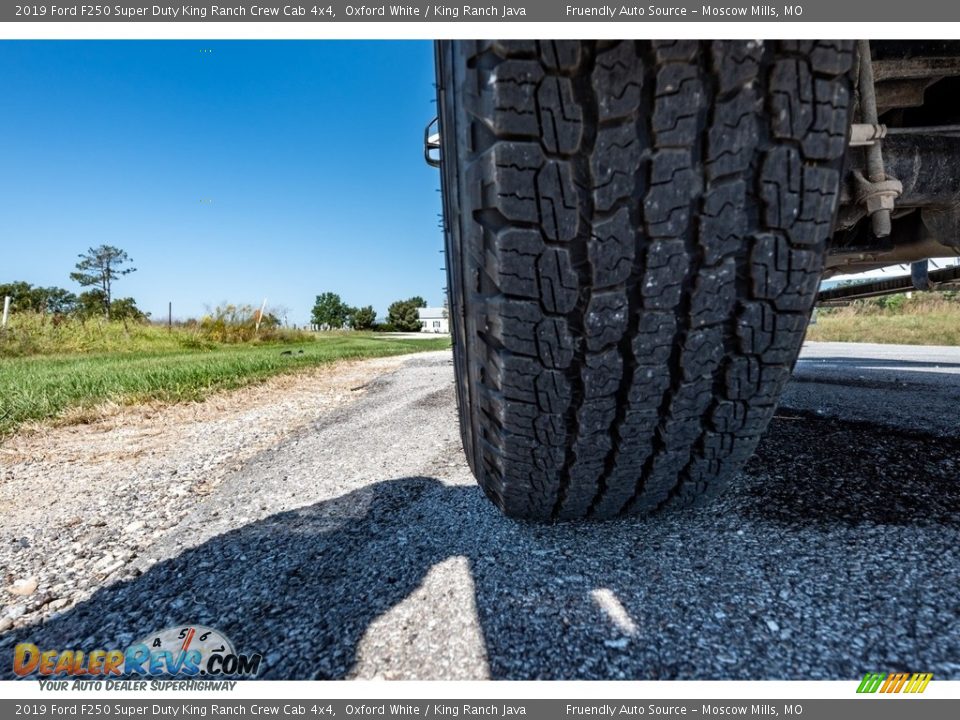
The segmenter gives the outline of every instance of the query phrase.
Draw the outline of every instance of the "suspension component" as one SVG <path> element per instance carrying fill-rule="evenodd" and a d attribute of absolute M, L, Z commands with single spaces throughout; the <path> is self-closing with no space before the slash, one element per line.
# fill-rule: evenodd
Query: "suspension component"
<path fill-rule="evenodd" d="M 888 236 L 891 231 L 891 212 L 894 208 L 896 199 L 902 192 L 902 185 L 895 178 L 885 175 L 880 139 L 875 137 L 866 147 L 866 175 L 861 174 L 856 180 L 858 187 L 857 201 L 863 204 L 870 215 L 874 235 L 879 238 Z M 869 40 L 858 41 L 860 110 L 861 118 L 864 124 L 878 128 L 879 124 L 872 64 Z"/>
<path fill-rule="evenodd" d="M 851 127 L 851 131 L 849 143 L 849 147 L 863 147 L 872 145 L 876 143 L 887 136 L 888 128 L 882 124 L 854 123 Z"/>

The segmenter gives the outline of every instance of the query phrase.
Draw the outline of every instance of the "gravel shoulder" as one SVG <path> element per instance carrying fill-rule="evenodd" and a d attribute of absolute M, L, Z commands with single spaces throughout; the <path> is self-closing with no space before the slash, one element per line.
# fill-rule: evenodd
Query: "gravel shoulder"
<path fill-rule="evenodd" d="M 100 406 L 89 423 L 36 424 L 0 442 L 0 514 L 3 518 L 3 542 L 0 546 L 0 579 L 7 587 L 0 612 L 0 631 L 38 621 L 75 604 L 106 583 L 136 576 L 144 566 L 143 557 L 189 513 L 250 459 L 280 443 L 343 404 L 356 400 L 374 379 L 403 365 L 403 356 L 356 362 L 338 362 L 298 374 L 279 376 L 240 390 L 219 393 L 200 403 Z"/>
<path fill-rule="evenodd" d="M 955 431 L 923 428 L 925 410 L 916 404 L 884 405 L 892 388 L 936 394 L 956 407 L 960 391 L 945 372 L 914 372 L 847 346 L 801 360 L 787 396 L 757 454 L 717 503 L 655 518 L 538 526 L 502 517 L 477 489 L 460 450 L 450 353 L 427 353 L 330 370 L 332 401 L 322 408 L 293 387 L 255 406 L 193 424 L 168 412 L 213 412 L 203 407 L 159 410 L 153 434 L 135 435 L 152 421 L 119 422 L 99 435 L 81 428 L 48 430 L 51 446 L 30 435 L 4 447 L 4 522 L 0 556 L 8 584 L 1 616 L 23 607 L 0 637 L 0 653 L 19 640 L 51 647 L 112 647 L 164 627 L 186 622 L 208 624 L 228 634 L 242 652 L 263 652 L 265 678 L 471 679 L 855 679 L 868 670 L 933 672 L 939 679 L 960 679 L 960 446 Z M 12 594 L 14 580 L 39 579 L 32 593 Z M 282 416 L 259 436 L 251 428 L 275 412 Z M 135 436 L 145 450 L 129 460 Z M 858 379 L 839 403 L 837 391 Z M 120 568 L 103 574 L 129 551 Z"/>

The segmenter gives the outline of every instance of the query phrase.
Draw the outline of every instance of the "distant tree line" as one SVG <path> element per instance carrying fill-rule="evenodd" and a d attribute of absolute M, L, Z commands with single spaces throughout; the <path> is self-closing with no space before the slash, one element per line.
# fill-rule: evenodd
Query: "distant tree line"
<path fill-rule="evenodd" d="M 418 310 L 427 307 L 426 301 L 420 296 L 394 302 L 389 307 L 386 323 L 376 323 L 376 313 L 371 305 L 355 308 L 347 305 L 337 293 L 325 292 L 317 296 L 311 315 L 311 323 L 323 329 L 339 329 L 348 328 L 356 330 L 419 331 L 421 327 Z"/>
<path fill-rule="evenodd" d="M 108 245 L 101 245 L 81 253 L 74 272 L 69 277 L 83 287 L 92 288 L 77 294 L 57 286 L 45 287 L 35 286 L 23 280 L 0 284 L 0 297 L 9 296 L 16 311 L 60 315 L 72 315 L 84 319 L 96 317 L 118 320 L 145 321 L 150 314 L 141 311 L 132 297 L 113 298 L 113 285 L 121 277 L 136 271 L 134 267 L 128 265 L 133 261 L 124 250 Z"/>

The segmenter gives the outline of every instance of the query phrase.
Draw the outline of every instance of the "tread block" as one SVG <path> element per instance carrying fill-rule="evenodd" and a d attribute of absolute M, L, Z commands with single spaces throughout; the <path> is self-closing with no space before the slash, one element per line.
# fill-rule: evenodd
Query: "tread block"
<path fill-rule="evenodd" d="M 779 146 L 767 153 L 764 159 L 761 174 L 762 189 L 761 196 L 765 208 L 764 219 L 768 228 L 788 230 L 793 226 L 800 214 L 800 195 L 803 179 L 803 169 L 800 154 L 793 146 Z"/>
<path fill-rule="evenodd" d="M 699 133 L 699 117 L 703 110 L 705 94 L 697 65 L 682 63 L 670 63 L 659 68 L 657 72 L 656 87 L 657 99 L 652 119 L 652 125 L 656 147 L 689 147 L 695 142 Z"/>
<path fill-rule="evenodd" d="M 623 370 L 622 358 L 616 349 L 611 349 L 601 353 L 587 355 L 582 371 L 582 375 L 584 387 L 584 395 L 587 400 L 616 394 L 618 389 Z"/>
<path fill-rule="evenodd" d="M 710 379 L 718 367 L 725 351 L 723 340 L 724 336 L 723 328 L 716 326 L 689 331 L 683 345 L 682 352 L 683 367 L 681 372 L 685 383 L 690 383 L 698 379 Z"/>
<path fill-rule="evenodd" d="M 542 415 L 535 420 L 534 427 L 537 440 L 540 445 L 559 449 L 559 453 L 554 454 L 559 456 L 556 463 L 557 468 L 562 466 L 565 452 L 567 432 L 565 423 L 562 414 L 552 413 Z"/>
<path fill-rule="evenodd" d="M 802 144 L 804 155 L 807 159 L 815 159 L 828 160 L 843 157 L 846 148 L 848 107 L 850 103 L 850 95 L 846 86 L 827 80 L 817 79 L 814 84 L 814 106 L 812 122 Z"/>
<path fill-rule="evenodd" d="M 800 211 L 796 221 L 789 230 L 789 237 L 793 243 L 804 245 L 821 245 L 831 234 L 835 209 L 839 200 L 838 196 L 840 183 L 838 171 L 830 168 L 814 167 L 803 167 L 803 187 Z"/>
<path fill-rule="evenodd" d="M 571 403 L 571 388 L 570 383 L 566 376 L 559 371 L 547 370 L 539 372 L 534 381 L 536 403 L 542 411 L 553 414 L 565 412 Z"/>
<path fill-rule="evenodd" d="M 571 169 L 569 163 L 552 160 L 545 163 L 536 175 L 535 185 L 537 194 L 538 219 L 546 238 L 553 241 L 571 241 L 578 235 L 580 217 L 578 196 L 574 186 Z"/>
<path fill-rule="evenodd" d="M 583 111 L 574 99 L 573 88 L 570 78 L 560 77 L 546 77 L 541 82 L 536 96 L 539 113 L 541 141 L 547 150 L 554 153 L 572 154 L 579 149 L 583 133 Z"/>
<path fill-rule="evenodd" d="M 726 320 L 733 310 L 736 300 L 736 260 L 729 256 L 720 265 L 701 269 L 696 279 L 690 301 L 691 326 L 695 328 L 718 323 Z"/>
<path fill-rule="evenodd" d="M 502 299 L 489 304 L 485 324 L 490 335 L 504 348 L 512 352 L 535 358 L 539 356 L 535 336 L 535 330 L 542 317 L 535 304 L 518 300 Z"/>
<path fill-rule="evenodd" d="M 766 405 L 774 406 L 778 400 L 780 390 L 789 376 L 789 367 L 765 364 L 753 356 L 737 356 L 730 359 L 727 364 L 725 381 L 727 391 L 726 396 L 731 400 L 742 400 L 751 401 L 751 405 L 748 409 L 748 417 L 755 407 Z"/>
<path fill-rule="evenodd" d="M 638 417 L 644 415 L 648 415 L 655 418 L 658 423 L 660 409 L 659 402 L 670 386 L 671 377 L 668 369 L 661 369 L 649 366 L 641 366 L 636 369 L 633 380 L 628 393 L 628 401 L 631 405 L 627 416 Z"/>
<path fill-rule="evenodd" d="M 600 350 L 610 345 L 618 343 L 626 332 L 629 309 L 627 298 L 624 292 L 620 291 L 594 292 L 589 301 L 584 318 L 584 332 L 587 348 L 591 351 Z"/>
<path fill-rule="evenodd" d="M 594 179 L 593 186 L 593 201 L 597 211 L 606 212 L 610 210 L 619 202 L 630 202 L 637 185 L 635 176 L 640 166 L 641 158 L 641 150 L 635 126 L 631 124 L 602 128 L 598 130 L 595 145 L 595 151 L 591 158 L 591 171 Z"/>
<path fill-rule="evenodd" d="M 649 365 L 664 367 L 669 363 L 675 340 L 675 335 L 677 331 L 677 317 L 672 313 L 666 312 L 647 311 L 640 313 L 637 330 L 632 342 L 633 356 L 638 365 Z"/>
<path fill-rule="evenodd" d="M 820 279 L 822 261 L 820 254 L 808 249 L 793 249 L 782 235 L 762 234 L 754 237 L 750 260 L 753 294 L 754 298 L 771 300 L 779 310 L 798 311 L 807 311 L 812 304 Z"/>
<path fill-rule="evenodd" d="M 836 76 L 846 74 L 852 67 L 854 56 L 854 42 L 847 40 L 785 40 L 778 43 L 779 48 L 787 52 L 799 54 L 807 58 L 815 72 Z"/>
<path fill-rule="evenodd" d="M 704 254 L 703 262 L 708 265 L 715 265 L 739 250 L 747 233 L 747 220 L 745 209 L 747 191 L 745 181 L 735 180 L 714 185 L 704 197 L 699 226 L 699 242 Z"/>
<path fill-rule="evenodd" d="M 675 484 L 677 477 L 687 461 L 689 453 L 683 449 L 678 451 L 664 451 L 654 456 L 644 488 L 644 493 L 635 499 L 627 509 L 627 513 L 649 513 L 657 509 L 662 502 L 666 500 Z"/>
<path fill-rule="evenodd" d="M 654 40 L 651 44 L 658 62 L 678 61 L 685 62 L 693 61 L 701 51 L 700 45 L 697 41 L 691 40 Z"/>
<path fill-rule="evenodd" d="M 539 363 L 530 358 L 513 355 L 508 355 L 499 359 L 496 367 L 497 385 L 506 400 L 516 400 L 533 404 L 537 402 L 536 383 L 543 370 Z"/>
<path fill-rule="evenodd" d="M 544 250 L 544 244 L 538 232 L 524 228 L 508 228 L 496 234 L 493 240 L 494 251 L 485 258 L 487 271 L 502 292 L 536 300 L 540 295 L 538 284 L 537 262 Z"/>
<path fill-rule="evenodd" d="M 634 231 L 629 212 L 626 208 L 620 208 L 614 215 L 595 224 L 592 235 L 588 242 L 588 252 L 594 287 L 599 288 L 611 287 L 626 282 L 633 270 L 636 243 Z"/>
<path fill-rule="evenodd" d="M 708 133 L 706 172 L 708 179 L 713 180 L 723 176 L 742 173 L 748 170 L 754 154 L 757 131 L 756 114 L 762 105 L 753 87 L 744 87 L 732 98 L 718 102 L 714 111 L 715 120 Z"/>
<path fill-rule="evenodd" d="M 616 44 L 597 53 L 591 80 L 593 88 L 597 95 L 598 119 L 602 121 L 631 116 L 639 110 L 643 82 L 642 65 L 633 42 L 625 41 Z"/>
<path fill-rule="evenodd" d="M 582 43 L 574 40 L 545 40 L 537 42 L 540 57 L 544 66 L 552 70 L 571 71 L 578 69 L 582 59 Z"/>
<path fill-rule="evenodd" d="M 656 310 L 667 310 L 675 308 L 679 304 L 682 293 L 682 284 L 689 268 L 689 260 L 683 240 L 657 240 L 650 244 L 646 260 L 646 269 L 643 276 L 642 294 L 644 308 Z"/>
<path fill-rule="evenodd" d="M 608 430 L 616 415 L 616 398 L 612 396 L 603 398 L 588 400 L 577 411 L 578 423 L 581 434 L 586 435 L 602 434 L 605 438 L 609 436 Z"/>
<path fill-rule="evenodd" d="M 484 123 L 497 135 L 522 135 L 534 139 L 538 137 L 540 130 L 540 124 L 538 119 L 537 90 L 543 79 L 544 73 L 539 63 L 531 60 L 508 60 L 499 64 L 490 72 L 480 88 L 481 96 L 478 101 L 483 109 Z"/>
<path fill-rule="evenodd" d="M 792 366 L 796 358 L 807 328 L 807 317 L 802 314 L 779 314 L 769 302 L 747 302 L 742 304 L 738 314 L 737 333 L 741 352 L 760 356 L 764 362 Z"/>
<path fill-rule="evenodd" d="M 775 138 L 803 141 L 814 118 L 814 103 L 813 76 L 806 62 L 795 58 L 786 58 L 777 61 L 771 71 L 770 85 L 771 91 L 771 108 L 770 121 L 771 131 Z"/>
<path fill-rule="evenodd" d="M 702 186 L 702 179 L 695 171 L 688 151 L 674 149 L 658 150 L 652 158 L 651 185 L 644 200 L 644 218 L 650 237 L 677 237 L 682 235 L 688 227 L 691 208 L 691 200 L 700 193 Z"/>
<path fill-rule="evenodd" d="M 504 142 L 496 144 L 482 155 L 468 170 L 468 189 L 480 191 L 480 207 L 474 208 L 474 217 L 482 223 L 481 213 L 491 209 L 500 215 L 502 222 L 534 224 L 539 223 L 538 201 L 535 188 L 535 180 L 539 169 L 543 166 L 544 160 L 540 146 L 531 143 Z"/>
<path fill-rule="evenodd" d="M 751 84 L 758 76 L 764 48 L 764 42 L 755 40 L 744 41 L 714 41 L 711 45 L 711 53 L 713 65 L 717 72 L 719 85 L 717 90 L 722 95 Z"/>
<path fill-rule="evenodd" d="M 568 251 L 564 249 L 551 247 L 546 249 L 537 261 L 537 267 L 541 302 L 546 310 L 551 313 L 564 314 L 571 312 L 574 308 L 579 294 L 579 281 L 577 275 L 572 267 Z"/>
<path fill-rule="evenodd" d="M 538 355 L 545 367 L 559 369 L 567 368 L 571 364 L 575 350 L 575 343 L 565 319 L 554 317 L 546 317 L 536 325 L 536 344 L 538 351 Z"/>

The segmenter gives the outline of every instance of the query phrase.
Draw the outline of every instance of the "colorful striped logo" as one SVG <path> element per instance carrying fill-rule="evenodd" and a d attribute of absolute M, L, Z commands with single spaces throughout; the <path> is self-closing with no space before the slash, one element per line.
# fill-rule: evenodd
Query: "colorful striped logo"
<path fill-rule="evenodd" d="M 933 673 L 866 673 L 863 678 L 856 692 L 861 693 L 923 693 L 929 683 L 933 677 Z"/>

